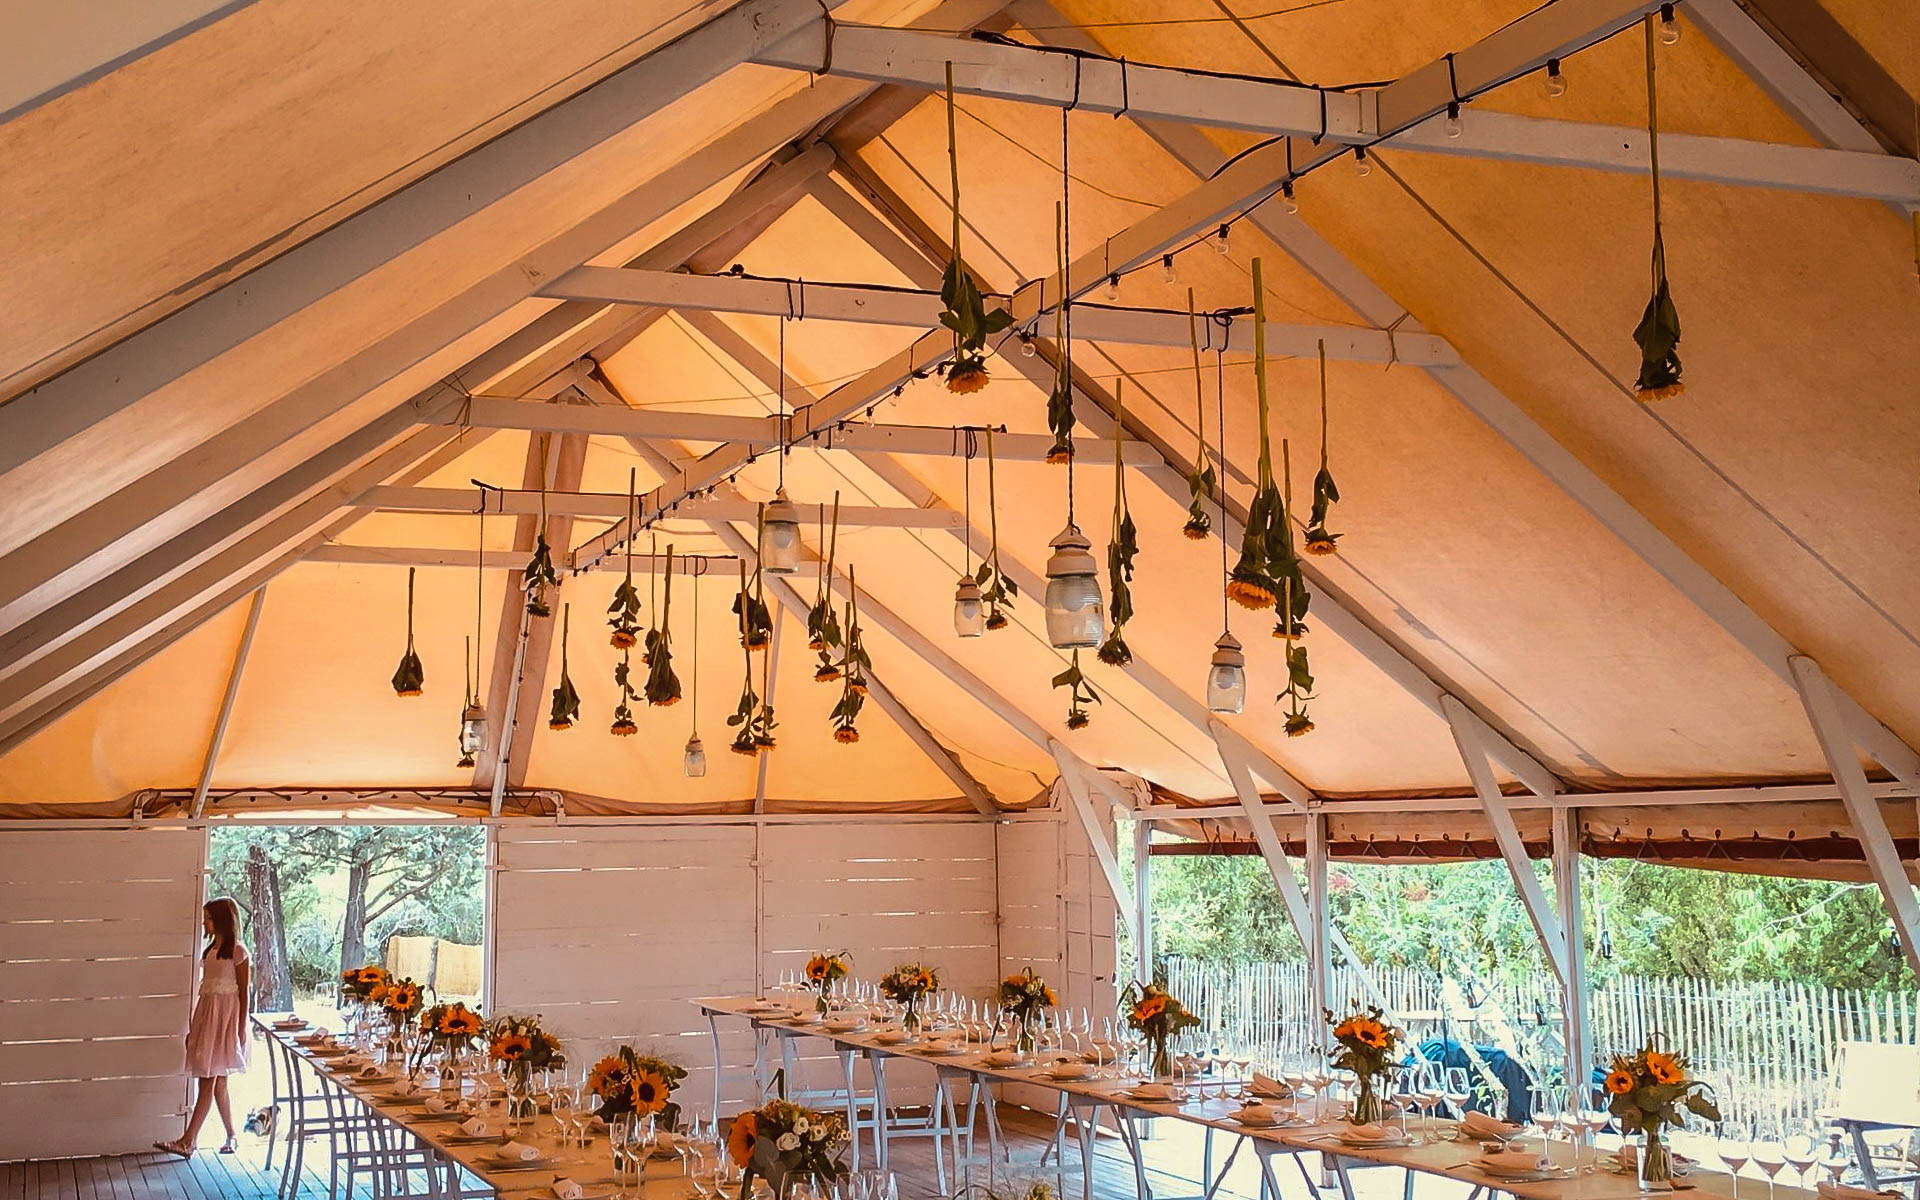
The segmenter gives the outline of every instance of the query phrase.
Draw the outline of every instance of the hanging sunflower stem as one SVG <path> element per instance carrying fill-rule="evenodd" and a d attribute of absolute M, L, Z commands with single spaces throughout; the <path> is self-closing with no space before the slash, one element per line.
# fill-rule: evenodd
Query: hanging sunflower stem
<path fill-rule="evenodd" d="M 407 629 L 406 648 L 391 680 L 392 687 L 398 697 L 417 697 L 423 695 L 424 679 L 423 665 L 415 649 L 414 624 L 415 590 L 415 568 L 410 567 L 408 577 L 407 608 Z"/>
<path fill-rule="evenodd" d="M 1055 439 L 1046 456 L 1047 463 L 1058 465 L 1070 464 L 1074 456 L 1073 434 L 1075 419 L 1073 410 L 1070 305 L 1066 292 L 1067 283 L 1065 203 L 1056 205 L 1056 258 L 1061 295 L 1056 317 L 1056 380 L 1049 396 L 1047 412 L 1049 428 Z"/>
<path fill-rule="evenodd" d="M 1258 402 L 1258 426 L 1259 448 L 1256 484 L 1243 537 L 1241 554 L 1226 583 L 1227 595 L 1242 606 L 1257 611 L 1274 605 L 1280 588 L 1275 569 L 1283 542 L 1290 541 L 1285 508 L 1272 471 L 1270 440 L 1270 413 L 1267 374 L 1265 327 L 1265 296 L 1261 258 L 1252 261 L 1256 390 Z"/>
<path fill-rule="evenodd" d="M 938 319 L 954 333 L 954 355 L 944 366 L 947 390 L 957 394 L 970 394 L 987 386 L 989 379 L 986 363 L 988 337 L 1009 328 L 1014 318 L 1004 307 L 986 311 L 983 295 L 964 264 L 961 247 L 962 226 L 952 62 L 945 64 L 945 96 L 951 188 L 951 259 L 943 278 L 941 297 L 944 308 Z"/>
<path fill-rule="evenodd" d="M 866 697 L 868 686 L 867 673 L 871 665 L 865 650 L 857 614 L 857 590 L 854 573 L 850 566 L 848 573 L 848 597 L 846 607 L 846 654 L 842 676 L 843 688 L 842 696 L 830 715 L 834 728 L 833 736 L 837 743 L 854 744 L 860 736 L 855 723 Z"/>
<path fill-rule="evenodd" d="M 1072 650 L 1070 667 L 1052 678 L 1051 683 L 1054 688 L 1067 687 L 1070 694 L 1070 704 L 1066 723 L 1068 730 L 1077 730 L 1086 727 L 1090 722 L 1090 715 L 1085 705 L 1101 703 L 1101 699 L 1084 676 L 1080 663 L 1079 650 Z"/>
<path fill-rule="evenodd" d="M 1183 535 L 1191 540 L 1205 540 L 1212 527 L 1212 520 L 1207 504 L 1217 484 L 1217 477 L 1209 454 L 1204 431 L 1204 393 L 1197 319 L 1192 288 L 1187 288 L 1187 310 L 1195 380 L 1197 448 L 1194 467 L 1188 479 L 1190 498 L 1187 521 L 1182 528 Z"/>
<path fill-rule="evenodd" d="M 832 653 L 842 645 L 842 630 L 832 602 L 830 586 L 837 548 L 837 526 L 839 506 L 839 493 L 836 489 L 830 530 L 823 529 L 823 539 L 828 551 L 818 570 L 816 598 L 808 614 L 807 625 L 809 636 L 808 647 L 817 653 L 819 659 L 814 676 L 816 682 L 831 682 L 840 678 L 840 671 Z"/>
<path fill-rule="evenodd" d="M 1107 665 L 1123 667 L 1132 662 L 1133 654 L 1124 639 L 1124 626 L 1133 614 L 1130 586 L 1134 570 L 1134 561 L 1139 551 L 1136 528 L 1127 506 L 1125 486 L 1123 380 L 1115 380 L 1116 407 L 1113 438 L 1115 479 L 1112 530 L 1107 555 L 1111 598 L 1110 607 L 1111 626 L 1109 634 L 1097 650 L 1097 659 Z"/>
<path fill-rule="evenodd" d="M 546 597 L 547 588 L 559 586 L 559 578 L 553 565 L 551 548 L 547 539 L 546 481 L 543 466 L 541 482 L 539 523 L 536 533 L 536 543 L 531 558 L 523 572 L 523 587 L 526 593 L 525 613 L 536 618 L 551 617 L 551 609 Z"/>
<path fill-rule="evenodd" d="M 998 549 L 997 520 L 997 499 L 993 442 L 994 430 L 989 424 L 986 429 L 990 550 L 977 569 L 975 579 L 981 589 L 981 597 L 987 608 L 985 630 L 992 631 L 1005 628 L 1009 623 L 1007 612 L 1018 593 L 1017 585 L 1001 571 Z"/>
<path fill-rule="evenodd" d="M 660 625 L 656 635 L 652 637 L 649 664 L 649 672 L 644 691 L 648 703 L 654 706 L 669 706 L 678 702 L 682 697 L 681 684 L 673 669 L 670 630 L 673 565 L 675 554 L 674 545 L 669 543 L 665 567 L 664 597 L 659 609 Z"/>
<path fill-rule="evenodd" d="M 737 731 L 730 745 L 732 752 L 745 756 L 755 756 L 758 752 L 755 739 L 755 725 L 760 701 L 753 684 L 753 662 L 751 650 L 748 645 L 748 620 L 744 603 L 749 597 L 745 561 L 739 565 L 739 591 L 733 607 L 743 649 L 744 674 L 742 690 L 735 712 L 726 719 L 726 724 Z"/>
<path fill-rule="evenodd" d="M 568 641 L 570 634 L 570 604 L 563 607 L 563 617 L 561 641 L 561 670 L 558 685 L 553 689 L 550 705 L 549 728 L 556 731 L 571 729 L 579 717 L 581 702 L 576 689 L 570 678 L 568 663 Z"/>
<path fill-rule="evenodd" d="M 1280 522 L 1276 540 L 1269 540 L 1269 576 L 1278 584 L 1277 619 L 1273 637 L 1292 642 L 1306 634 L 1304 619 L 1310 602 L 1299 557 L 1294 544 L 1291 517 L 1293 502 L 1289 441 L 1283 437 L 1283 493 L 1279 508 Z"/>
<path fill-rule="evenodd" d="M 1287 737 L 1302 736 L 1312 731 L 1315 727 L 1306 710 L 1306 703 L 1312 699 L 1314 680 L 1310 670 L 1307 647 L 1302 642 L 1292 641 L 1286 646 L 1287 685 L 1277 700 L 1285 700 L 1287 707 L 1283 728 Z M 1282 586 L 1286 601 L 1291 604 L 1293 597 L 1293 585 L 1289 582 Z"/>
<path fill-rule="evenodd" d="M 742 643 L 749 652 L 767 649 L 771 642 L 772 628 L 771 615 L 764 601 L 764 575 L 756 559 L 752 590 L 748 589 L 743 561 L 741 589 L 734 602 L 733 611 L 739 619 Z M 759 505 L 756 521 L 756 546 L 761 544 L 765 523 L 765 505 Z"/>
<path fill-rule="evenodd" d="M 632 687 L 631 650 L 623 650 L 621 659 L 614 669 L 614 679 L 619 697 L 610 727 L 610 733 L 615 736 L 632 736 L 639 731 L 632 710 L 632 702 L 641 695 Z"/>
<path fill-rule="evenodd" d="M 1307 553 L 1318 556 L 1334 555 L 1337 551 L 1337 542 L 1340 536 L 1327 530 L 1327 521 L 1332 505 L 1340 500 L 1340 495 L 1329 466 L 1327 369 L 1324 339 L 1317 342 L 1319 366 L 1321 431 L 1319 468 L 1313 483 L 1313 495 L 1309 523 L 1304 542 Z"/>
<path fill-rule="evenodd" d="M 640 631 L 641 602 L 633 582 L 632 559 L 632 545 L 637 531 L 637 512 L 636 471 L 630 470 L 628 511 L 626 527 L 627 533 L 623 546 L 625 569 L 623 581 L 617 589 L 607 610 L 611 627 L 610 644 L 617 649 L 629 649 L 637 644 Z"/>
<path fill-rule="evenodd" d="M 1644 403 L 1677 396 L 1685 390 L 1677 347 L 1681 337 L 1681 325 L 1667 277 L 1663 235 L 1656 76 L 1655 15 L 1649 14 L 1645 21 L 1645 53 L 1653 217 L 1653 239 L 1651 257 L 1651 297 L 1633 336 L 1641 351 L 1642 361 L 1635 387 L 1635 397 Z"/>

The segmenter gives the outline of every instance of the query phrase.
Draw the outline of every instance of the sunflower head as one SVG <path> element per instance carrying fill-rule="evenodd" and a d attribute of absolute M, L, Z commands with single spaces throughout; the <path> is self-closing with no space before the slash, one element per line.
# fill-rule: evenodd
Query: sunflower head
<path fill-rule="evenodd" d="M 1210 521 L 1202 521 L 1196 518 L 1190 518 L 1183 526 L 1181 532 L 1186 539 L 1198 541 L 1208 539 L 1211 526 Z"/>
<path fill-rule="evenodd" d="M 1008 626 L 1010 622 L 1004 611 L 995 606 L 990 612 L 985 623 L 985 628 L 990 631 L 1002 629 Z"/>
<path fill-rule="evenodd" d="M 628 1069 L 623 1059 L 617 1055 L 610 1055 L 598 1061 L 590 1070 L 587 1082 L 589 1090 L 603 1099 L 612 1098 L 630 1086 Z"/>
<path fill-rule="evenodd" d="M 1077 730 L 1087 727 L 1090 723 L 1090 716 L 1083 710 L 1074 710 L 1069 713 L 1066 723 L 1067 730 Z"/>
<path fill-rule="evenodd" d="M 1605 1088 L 1611 1094 L 1619 1095 L 1631 1092 L 1634 1087 L 1634 1081 L 1631 1075 L 1624 1070 L 1616 1067 L 1608 1073 L 1605 1079 Z"/>
<path fill-rule="evenodd" d="M 735 1117 L 728 1134 L 728 1155 L 736 1166 L 745 1168 L 751 1157 L 757 1134 L 757 1120 L 754 1113 L 748 1112 Z"/>
<path fill-rule="evenodd" d="M 816 982 L 822 981 L 827 978 L 829 967 L 829 960 L 824 955 L 815 955 L 809 959 L 806 968 L 806 973 L 809 980 Z"/>
<path fill-rule="evenodd" d="M 838 680 L 841 676 L 841 671 L 837 666 L 829 664 L 818 667 L 814 674 L 815 681 L 824 683 Z"/>
<path fill-rule="evenodd" d="M 1229 599 L 1248 609 L 1257 611 L 1272 607 L 1276 599 L 1272 590 L 1264 579 L 1253 577 L 1250 573 L 1236 572 L 1226 585 L 1226 593 Z"/>
<path fill-rule="evenodd" d="M 610 733 L 615 736 L 634 736 L 638 731 L 637 725 L 631 718 L 621 717 L 614 720 L 610 727 Z"/>
<path fill-rule="evenodd" d="M 856 727 L 850 725 L 835 727 L 833 735 L 835 742 L 843 744 L 852 744 L 859 742 L 860 734 Z"/>
<path fill-rule="evenodd" d="M 616 649 L 629 649 L 637 645 L 637 640 L 632 632 L 622 629 L 615 629 L 610 636 L 610 644 Z"/>
<path fill-rule="evenodd" d="M 1656 1051 L 1650 1051 L 1647 1056 L 1647 1069 L 1654 1081 L 1661 1084 L 1677 1084 L 1684 1081 L 1685 1075 L 1683 1070 L 1672 1056 Z"/>
<path fill-rule="evenodd" d="M 985 363 L 977 359 L 970 358 L 956 361 L 946 374 L 946 388 L 954 394 L 971 394 L 984 389 L 990 380 Z"/>
<path fill-rule="evenodd" d="M 657 1113 L 666 1106 L 671 1091 L 664 1078 L 657 1073 L 643 1070 L 634 1076 L 630 1085 L 633 1103 L 636 1112 L 642 1115 Z"/>
<path fill-rule="evenodd" d="M 1286 736 L 1291 737 L 1298 737 L 1314 731 L 1315 724 L 1303 713 L 1295 713 L 1286 717 L 1283 728 Z"/>
<path fill-rule="evenodd" d="M 1330 533 L 1317 527 L 1305 533 L 1304 548 L 1309 555 L 1320 556 L 1330 556 L 1337 553 L 1337 540 L 1340 535 Z"/>
<path fill-rule="evenodd" d="M 529 1037 L 519 1034 L 506 1034 L 494 1040 L 490 1048 L 490 1056 L 499 1061 L 514 1062 L 525 1058 L 532 1050 L 532 1041 Z"/>

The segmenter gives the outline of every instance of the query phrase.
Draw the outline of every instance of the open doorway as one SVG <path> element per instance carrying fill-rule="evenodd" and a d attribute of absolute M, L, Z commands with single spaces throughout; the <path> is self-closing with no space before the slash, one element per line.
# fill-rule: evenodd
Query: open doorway
<path fill-rule="evenodd" d="M 485 921 L 485 828 L 475 825 L 263 825 L 236 823 L 213 828 L 210 841 L 210 894 L 233 896 L 243 911 L 243 938 L 253 957 L 253 1009 L 262 1012 L 298 1011 L 318 1021 L 332 1022 L 341 969 L 376 963 L 431 988 L 436 997 L 478 1004 L 484 976 L 482 943 Z"/>

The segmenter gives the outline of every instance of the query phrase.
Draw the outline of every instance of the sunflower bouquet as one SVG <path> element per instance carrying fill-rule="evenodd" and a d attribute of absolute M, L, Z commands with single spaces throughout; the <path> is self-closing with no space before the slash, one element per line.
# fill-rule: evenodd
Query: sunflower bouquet
<path fill-rule="evenodd" d="M 1334 1067 L 1354 1072 L 1358 1081 L 1358 1091 L 1349 1117 L 1353 1124 L 1376 1123 L 1384 1117 L 1384 1107 L 1376 1086 L 1396 1060 L 1396 1054 L 1403 1032 L 1383 1021 L 1384 1011 L 1377 1005 L 1336 1021 L 1332 1010 L 1322 1010 L 1332 1027 L 1333 1048 L 1331 1062 Z"/>
<path fill-rule="evenodd" d="M 617 1053 L 601 1059 L 590 1070 L 586 1086 L 600 1102 L 595 1114 L 610 1123 L 620 1116 L 656 1116 L 664 1127 L 671 1129 L 678 1121 L 679 1109 L 671 1095 L 688 1074 L 684 1068 L 656 1057 L 638 1054 L 632 1047 L 622 1046 Z"/>
<path fill-rule="evenodd" d="M 918 1009 L 921 1001 L 939 987 L 938 972 L 932 968 L 917 964 L 901 964 L 881 978 L 878 985 L 883 995 L 892 1001 L 904 1005 L 903 1025 L 910 1032 L 917 1031 L 921 1023 Z"/>
<path fill-rule="evenodd" d="M 421 1040 L 419 1053 L 422 1060 L 437 1049 L 449 1057 L 472 1048 L 485 1032 L 486 1024 L 481 1015 L 459 1003 L 441 1003 L 427 1010 L 421 1015 L 419 1025 Z"/>
<path fill-rule="evenodd" d="M 1126 1024 L 1146 1039 L 1151 1047 L 1150 1073 L 1157 1077 L 1171 1074 L 1171 1062 L 1168 1045 L 1173 1034 L 1200 1024 L 1200 1019 L 1168 992 L 1162 982 L 1141 983 L 1134 980 L 1121 994 Z"/>
<path fill-rule="evenodd" d="M 816 1011 L 825 1014 L 829 1008 L 828 994 L 833 984 L 848 975 L 852 956 L 847 950 L 835 952 L 822 952 L 811 955 L 805 967 L 805 979 L 808 987 L 816 992 Z"/>
<path fill-rule="evenodd" d="M 564 1061 L 560 1040 L 543 1029 L 538 1016 L 504 1016 L 496 1019 L 486 1028 L 488 1059 L 501 1064 L 501 1069 L 510 1077 L 524 1078 L 536 1069 L 546 1069 Z"/>
<path fill-rule="evenodd" d="M 423 988 L 410 978 L 400 978 L 387 981 L 374 987 L 370 993 L 370 1001 L 379 1005 L 389 1021 L 394 1033 L 398 1033 L 407 1026 L 420 1011 L 423 1001 Z"/>
<path fill-rule="evenodd" d="M 368 964 L 360 967 L 343 970 L 340 974 L 340 993 L 343 999 L 347 999 L 363 1005 L 372 1001 L 372 992 L 375 987 L 387 983 L 389 976 L 386 969 L 376 964 Z"/>
<path fill-rule="evenodd" d="M 1016 1049 L 1023 1054 L 1033 1050 L 1033 1026 L 1045 1009 L 1058 1005 L 1058 996 L 1030 967 L 1025 971 L 1007 976 L 999 986 L 999 1007 L 1015 1024 Z"/>
<path fill-rule="evenodd" d="M 1652 1037 L 1638 1053 L 1616 1055 L 1603 1082 L 1609 1098 L 1608 1107 L 1626 1133 L 1645 1133 L 1645 1147 L 1640 1151 L 1639 1168 L 1643 1182 L 1665 1182 L 1673 1177 L 1672 1153 L 1664 1141 L 1663 1129 L 1681 1125 L 1684 1110 L 1714 1123 L 1722 1119 L 1710 1085 L 1692 1075 L 1687 1057 L 1659 1049 Z"/>
<path fill-rule="evenodd" d="M 836 1155 L 847 1140 L 847 1127 L 842 1116 L 809 1109 L 783 1099 L 773 1099 L 757 1109 L 736 1116 L 728 1132 L 728 1152 L 733 1163 L 743 1169 L 741 1199 L 750 1198 L 755 1178 L 765 1178 L 777 1196 L 785 1197 L 793 1183 L 808 1178 L 831 1180 L 847 1175 L 847 1168 Z"/>

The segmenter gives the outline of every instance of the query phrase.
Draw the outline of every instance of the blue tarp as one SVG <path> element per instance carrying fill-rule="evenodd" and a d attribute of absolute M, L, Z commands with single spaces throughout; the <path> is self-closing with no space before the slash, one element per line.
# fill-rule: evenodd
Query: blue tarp
<path fill-rule="evenodd" d="M 1501 1085 L 1506 1089 L 1507 1103 L 1502 1119 L 1524 1125 L 1530 1120 L 1530 1102 L 1532 1082 L 1526 1071 L 1503 1051 L 1490 1046 L 1475 1046 L 1478 1055 Z M 1450 1039 L 1444 1041 L 1436 1039 L 1423 1042 L 1419 1050 L 1426 1060 L 1444 1067 L 1467 1068 L 1470 1080 L 1477 1080 L 1480 1073 L 1460 1043 Z M 1484 1111 L 1481 1101 L 1477 1097 L 1466 1105 L 1470 1109 Z"/>

